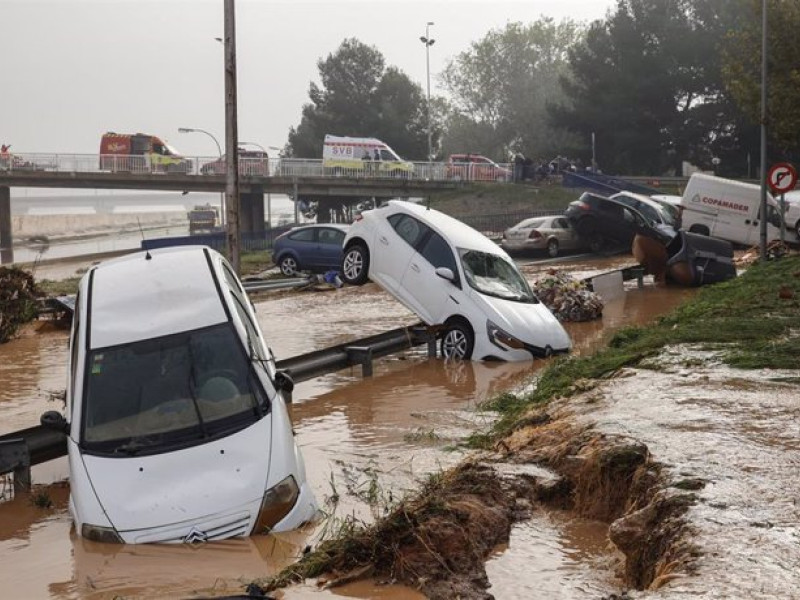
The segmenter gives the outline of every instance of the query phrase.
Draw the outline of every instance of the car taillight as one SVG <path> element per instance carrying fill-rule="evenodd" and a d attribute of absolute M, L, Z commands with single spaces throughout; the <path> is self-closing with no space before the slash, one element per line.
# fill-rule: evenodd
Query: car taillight
<path fill-rule="evenodd" d="M 577 202 L 577 207 L 582 210 L 587 211 L 591 210 L 591 206 L 588 203 L 584 202 Z"/>
<path fill-rule="evenodd" d="M 531 231 L 528 237 L 530 239 L 539 239 L 542 237 L 541 233 L 537 230 L 531 230 Z"/>

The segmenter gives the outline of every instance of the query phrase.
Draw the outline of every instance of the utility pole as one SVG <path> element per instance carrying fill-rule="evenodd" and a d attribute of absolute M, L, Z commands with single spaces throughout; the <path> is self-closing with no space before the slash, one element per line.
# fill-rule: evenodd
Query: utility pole
<path fill-rule="evenodd" d="M 237 275 L 240 273 L 240 256 L 241 252 L 240 227 L 240 207 L 238 161 L 237 90 L 235 20 L 234 0 L 224 0 L 224 29 L 226 117 L 225 129 L 226 163 L 226 195 L 227 229 L 226 234 L 228 254 L 233 268 Z"/>
<path fill-rule="evenodd" d="M 760 177 L 761 181 L 760 240 L 760 258 L 762 262 L 767 260 L 767 185 L 766 181 L 767 175 L 767 55 L 768 48 L 767 39 L 767 0 L 762 0 L 762 69 L 761 92 L 761 136 L 760 143 L 761 161 L 760 159 L 761 169 Z"/>

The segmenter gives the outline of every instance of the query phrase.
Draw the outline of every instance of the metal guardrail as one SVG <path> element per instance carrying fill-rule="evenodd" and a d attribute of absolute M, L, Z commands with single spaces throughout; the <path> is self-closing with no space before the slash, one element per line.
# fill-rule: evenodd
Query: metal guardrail
<path fill-rule="evenodd" d="M 362 366 L 362 376 L 372 376 L 372 360 L 427 343 L 429 356 L 436 356 L 436 330 L 421 323 L 395 329 L 283 360 L 276 361 L 276 368 L 287 372 L 297 384 L 326 373 L 333 372 L 352 366 Z M 0 436 L 0 474 L 15 472 L 15 487 L 23 489 L 30 484 L 30 466 L 39 464 L 67 454 L 66 435 L 40 425 Z M 643 285 L 643 269 L 637 265 L 629 265 L 618 270 L 623 281 L 637 279 L 639 288 Z M 245 287 L 250 291 L 258 291 L 260 282 L 245 282 Z M 71 307 L 69 299 L 59 299 L 61 308 L 69 311 Z M 280 280 L 273 282 L 275 286 L 285 286 L 292 280 Z M 300 279 L 298 285 L 306 285 L 309 281 Z M 594 276 L 585 280 L 590 286 Z"/>
<path fill-rule="evenodd" d="M 276 362 L 277 368 L 288 373 L 296 383 L 308 380 L 322 374 L 360 365 L 364 376 L 372 375 L 372 359 L 424 344 L 429 344 L 428 353 L 435 355 L 435 337 L 423 323 L 412 326 L 398 328 L 389 331 Z M 24 489 L 30 485 L 30 467 L 66 455 L 67 451 L 66 434 L 39 425 L 0 436 L 0 474 L 14 472 L 15 488 Z M 302 284 L 308 281 L 299 280 Z"/>
<path fill-rule="evenodd" d="M 69 173 L 184 174 L 190 176 L 215 177 L 225 177 L 225 172 L 219 157 L 202 156 L 173 158 L 164 157 L 81 154 L 64 154 L 14 153 L 0 156 L 0 172 L 48 172 Z M 417 162 L 402 163 L 363 161 L 351 167 L 324 168 L 322 159 L 276 158 L 258 158 L 240 157 L 239 162 L 239 174 L 246 177 L 345 177 L 365 179 L 409 179 L 429 181 L 458 181 L 469 180 L 492 181 L 482 175 L 481 171 L 465 168 L 461 163 Z M 508 164 L 500 164 L 500 168 L 505 171 L 512 167 Z M 404 170 L 401 166 L 411 164 L 412 170 Z"/>

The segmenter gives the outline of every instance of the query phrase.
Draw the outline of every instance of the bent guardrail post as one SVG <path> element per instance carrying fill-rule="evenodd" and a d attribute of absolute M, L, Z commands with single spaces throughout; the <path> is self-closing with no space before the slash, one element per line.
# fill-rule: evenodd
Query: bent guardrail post
<path fill-rule="evenodd" d="M 6 440 L 0 441 L 0 474 L 13 473 L 14 493 L 30 491 L 31 486 L 31 462 L 30 455 L 26 441 L 20 438 Z"/>
<path fill-rule="evenodd" d="M 349 361 L 360 363 L 362 370 L 362 377 L 371 377 L 373 374 L 373 364 L 372 347 L 368 346 L 349 346 L 345 348 Z"/>

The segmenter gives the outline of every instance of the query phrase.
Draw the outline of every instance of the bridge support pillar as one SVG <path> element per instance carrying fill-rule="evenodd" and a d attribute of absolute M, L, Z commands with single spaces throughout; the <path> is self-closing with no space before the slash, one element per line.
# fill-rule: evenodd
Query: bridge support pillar
<path fill-rule="evenodd" d="M 264 212 L 264 196 L 263 192 L 256 192 L 252 193 L 242 193 L 240 196 L 240 228 L 243 233 L 249 233 L 251 232 L 260 233 L 265 231 Z"/>
<path fill-rule="evenodd" d="M 0 186 L 0 264 L 10 263 L 14 261 L 12 232 L 10 187 Z"/>

